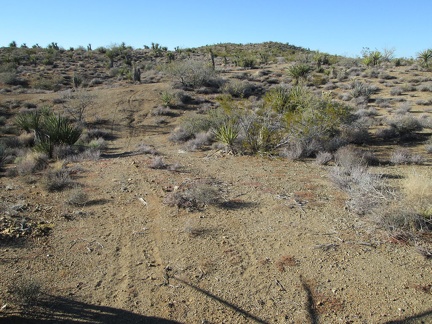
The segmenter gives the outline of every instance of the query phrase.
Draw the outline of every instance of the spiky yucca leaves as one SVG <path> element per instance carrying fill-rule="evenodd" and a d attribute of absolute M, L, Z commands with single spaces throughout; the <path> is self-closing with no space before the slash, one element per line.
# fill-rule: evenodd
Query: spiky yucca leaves
<path fill-rule="evenodd" d="M 265 94 L 264 99 L 264 107 L 269 108 L 273 110 L 278 113 L 284 113 L 288 111 L 294 111 L 303 107 L 307 107 L 311 99 L 311 94 L 306 87 L 300 85 L 289 88 L 281 86 L 277 86 L 271 89 Z"/>
<path fill-rule="evenodd" d="M 431 64 L 432 58 L 432 49 L 429 49 L 422 51 L 419 53 L 418 52 L 417 58 L 420 62 L 421 65 L 426 68 L 429 68 Z"/>
<path fill-rule="evenodd" d="M 298 84 L 299 80 L 302 79 L 306 79 L 308 74 L 312 70 L 310 66 L 306 64 L 297 64 L 292 66 L 287 69 L 287 74 L 292 77 L 295 81 L 295 84 Z"/>
<path fill-rule="evenodd" d="M 239 131 L 237 127 L 232 121 L 228 121 L 228 122 L 223 124 L 218 128 L 215 131 L 215 133 L 216 139 L 225 144 L 226 144 L 230 151 L 233 151 L 235 142 L 239 134 Z"/>
<path fill-rule="evenodd" d="M 45 153 L 50 157 L 52 157 L 54 148 L 57 145 L 72 145 L 76 143 L 80 136 L 82 131 L 80 128 L 72 124 L 68 119 L 54 113 L 48 108 L 43 108 L 43 109 L 29 113 L 25 113 L 18 115 L 15 121 L 16 125 L 27 132 L 33 132 L 35 139 L 35 150 L 41 152 Z"/>

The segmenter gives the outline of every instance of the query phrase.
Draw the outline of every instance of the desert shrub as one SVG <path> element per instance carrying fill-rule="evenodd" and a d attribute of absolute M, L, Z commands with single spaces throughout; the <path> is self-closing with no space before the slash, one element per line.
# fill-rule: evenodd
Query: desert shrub
<path fill-rule="evenodd" d="M 223 85 L 221 89 L 223 93 L 225 93 L 229 94 L 234 97 L 241 98 L 246 98 L 253 94 L 256 88 L 256 86 L 251 83 L 246 81 L 234 80 L 230 80 Z"/>
<path fill-rule="evenodd" d="M 85 118 L 85 114 L 88 109 L 94 104 L 95 95 L 91 94 L 87 91 L 83 89 L 77 89 L 74 91 L 69 91 L 64 93 L 62 97 L 65 101 L 63 105 L 65 112 L 74 120 L 78 122 L 84 122 Z"/>
<path fill-rule="evenodd" d="M 64 145 L 55 145 L 53 149 L 52 157 L 57 160 L 62 159 L 68 158 L 70 156 L 78 154 L 78 149 L 70 145 L 66 145 L 62 144 Z"/>
<path fill-rule="evenodd" d="M 182 90 L 178 90 L 178 91 L 173 92 L 174 101 L 178 104 L 185 104 L 189 103 L 193 100 L 191 96 L 189 94 Z"/>
<path fill-rule="evenodd" d="M 211 144 L 214 138 L 214 132 L 210 131 L 206 132 L 201 132 L 194 135 L 194 138 L 186 142 L 185 146 L 186 150 L 191 151 L 195 151 L 200 149 Z"/>
<path fill-rule="evenodd" d="M 417 58 L 420 63 L 421 66 L 425 68 L 429 68 L 431 64 L 432 60 L 432 49 L 427 49 L 422 51 L 417 54 Z"/>
<path fill-rule="evenodd" d="M 237 124 L 233 122 L 230 120 L 223 124 L 218 127 L 214 130 L 215 138 L 219 141 L 226 145 L 230 151 L 233 151 L 235 142 L 239 134 L 239 130 Z"/>
<path fill-rule="evenodd" d="M 431 154 L 432 152 L 432 135 L 426 143 L 425 149 L 427 153 Z"/>
<path fill-rule="evenodd" d="M 414 154 L 409 151 L 410 150 L 404 149 L 398 149 L 391 153 L 390 162 L 395 165 L 408 164 L 422 164 L 424 160 L 422 156 L 418 154 Z"/>
<path fill-rule="evenodd" d="M 410 115 L 404 115 L 388 120 L 387 122 L 390 127 L 394 128 L 399 135 L 407 135 L 417 131 L 421 131 L 422 130 L 422 126 L 419 120 L 416 118 Z"/>
<path fill-rule="evenodd" d="M 295 143 L 297 149 L 300 145 L 303 149 L 303 156 L 310 156 L 324 149 L 329 150 L 326 146 L 331 140 L 339 135 L 341 126 L 348 123 L 351 117 L 351 109 L 349 106 L 333 101 L 328 97 L 321 97 L 310 95 L 306 105 L 297 107 L 295 111 L 289 111 L 283 115 L 286 123 L 286 129 L 288 133 L 287 138 L 288 143 Z"/>
<path fill-rule="evenodd" d="M 207 63 L 199 61 L 193 60 L 186 60 L 184 61 L 174 61 L 167 65 L 165 69 L 166 73 L 172 77 L 174 81 L 181 83 L 181 85 L 187 88 L 195 89 L 203 86 L 214 85 L 218 83 L 216 76 L 216 72 Z"/>
<path fill-rule="evenodd" d="M 174 96 L 171 92 L 167 91 L 162 91 L 160 95 L 161 101 L 162 101 L 164 106 L 167 107 L 168 107 L 172 104 L 174 100 Z"/>
<path fill-rule="evenodd" d="M 328 79 L 325 75 L 316 73 L 311 76 L 311 82 L 314 86 L 318 87 L 327 84 L 326 90 L 330 90 L 331 86 L 327 85 Z"/>
<path fill-rule="evenodd" d="M 75 154 L 69 155 L 67 155 L 66 161 L 75 162 L 79 162 L 89 160 L 96 161 L 100 158 L 101 152 L 99 149 L 95 149 L 89 148 Z"/>
<path fill-rule="evenodd" d="M 315 162 L 316 164 L 321 165 L 325 165 L 329 163 L 333 158 L 333 156 L 331 153 L 327 152 L 320 152 L 316 155 Z"/>
<path fill-rule="evenodd" d="M 45 169 L 48 165 L 48 157 L 45 153 L 32 152 L 21 157 L 16 160 L 17 164 L 16 168 L 19 175 L 29 175 L 34 173 Z"/>
<path fill-rule="evenodd" d="M 346 124 L 342 124 L 340 128 L 340 134 L 338 135 L 343 141 L 347 143 L 358 144 L 364 144 L 370 142 L 371 138 L 371 137 L 368 131 L 368 126 L 358 122 L 353 122 L 355 123 Z"/>
<path fill-rule="evenodd" d="M 77 187 L 76 187 L 69 193 L 66 199 L 66 203 L 72 206 L 84 206 L 88 201 L 88 194 L 81 189 L 83 188 Z"/>
<path fill-rule="evenodd" d="M 42 181 L 42 183 L 45 189 L 50 192 L 60 191 L 71 186 L 73 182 L 72 181 L 69 170 L 65 169 L 66 168 L 62 168 L 58 170 L 48 170 L 45 175 Z"/>
<path fill-rule="evenodd" d="M 371 173 L 365 165 L 356 160 L 347 159 L 342 162 L 338 162 L 339 164 L 333 168 L 330 174 L 331 180 L 342 190 L 348 194 L 348 198 L 346 205 L 349 210 L 357 214 L 362 215 L 368 214 L 378 207 L 389 198 L 390 191 L 383 181 L 380 175 Z"/>
<path fill-rule="evenodd" d="M 4 147 L 3 143 L 0 143 L 0 169 L 1 169 L 5 162 L 7 157 L 5 146 Z"/>
<path fill-rule="evenodd" d="M 156 149 L 152 146 L 144 143 L 141 143 L 137 145 L 136 150 L 137 153 L 148 154 L 153 155 L 157 155 L 158 153 Z"/>
<path fill-rule="evenodd" d="M 157 156 L 151 160 L 151 161 L 149 165 L 150 168 L 155 169 L 165 169 L 167 168 L 167 164 L 164 161 L 163 157 Z"/>
<path fill-rule="evenodd" d="M 376 212 L 376 220 L 381 226 L 390 231 L 397 232 L 404 232 L 415 233 L 419 231 L 428 231 L 432 230 L 432 180 L 430 172 L 420 172 L 411 170 L 401 182 L 401 188 L 398 201 L 384 207 Z"/>
<path fill-rule="evenodd" d="M 322 147 L 318 145 L 315 150 L 315 146 L 311 151 L 310 146 L 310 144 L 308 148 L 308 144 L 310 143 L 306 143 L 296 139 L 290 139 L 290 140 L 285 146 L 283 150 L 280 155 L 283 157 L 293 161 L 305 157 L 309 156 L 315 151 L 318 151 L 322 149 Z"/>
<path fill-rule="evenodd" d="M 23 113 L 17 116 L 15 121 L 16 125 L 25 131 L 34 133 L 35 143 L 34 149 L 45 153 L 50 157 L 52 157 L 53 150 L 56 145 L 66 144 L 67 145 L 73 145 L 79 138 L 81 134 L 81 129 L 73 125 L 68 119 L 55 114 L 48 108 L 44 108 L 44 109 Z"/>
<path fill-rule="evenodd" d="M 247 68 L 251 69 L 256 67 L 257 63 L 257 62 L 256 58 L 251 55 L 246 55 L 242 54 L 235 57 L 233 61 L 235 65 L 243 68 Z"/>
<path fill-rule="evenodd" d="M 353 98 L 357 98 L 362 97 L 369 99 L 371 95 L 375 93 L 377 90 L 377 88 L 373 86 L 369 85 L 357 80 L 354 80 L 351 84 L 351 91 L 350 93 Z"/>
<path fill-rule="evenodd" d="M 391 89 L 390 92 L 391 95 L 402 95 L 403 91 L 402 88 L 398 87 L 395 87 Z"/>
<path fill-rule="evenodd" d="M 35 89 L 40 89 L 45 90 L 56 91 L 60 90 L 64 81 L 62 77 L 55 77 L 51 78 L 41 78 L 37 79 L 32 82 L 32 87 Z"/>
<path fill-rule="evenodd" d="M 179 208 L 183 208 L 187 209 L 191 211 L 198 210 L 202 209 L 208 205 L 215 205 L 219 204 L 221 197 L 220 193 L 217 187 L 211 181 L 205 180 L 198 180 L 185 183 L 180 186 L 175 190 L 169 193 L 164 199 L 164 203 L 170 206 Z"/>
<path fill-rule="evenodd" d="M 1 72 L 0 75 L 0 83 L 3 83 L 7 85 L 18 86 L 18 85 L 23 86 L 27 86 L 28 84 L 29 83 L 25 80 L 19 77 L 18 76 L 15 72 Z"/>
<path fill-rule="evenodd" d="M 393 111 L 398 115 L 404 115 L 408 113 L 411 109 L 411 105 L 407 102 L 404 102 L 398 106 L 397 110 Z"/>
<path fill-rule="evenodd" d="M 352 145 L 348 145 L 340 148 L 335 152 L 334 157 L 335 163 L 336 165 L 345 169 L 349 169 L 354 168 L 360 166 L 367 166 L 367 161 L 363 159 L 363 152 L 359 149 Z"/>
<path fill-rule="evenodd" d="M 398 133 L 396 129 L 392 127 L 384 127 L 386 128 L 381 128 L 376 130 L 375 132 L 375 136 L 378 138 L 382 138 L 382 139 L 386 140 L 394 138 L 398 136 Z"/>
<path fill-rule="evenodd" d="M 282 135 L 282 126 L 279 120 L 274 118 L 269 114 L 260 113 L 262 114 L 248 113 L 250 114 L 244 114 L 239 117 L 238 123 L 240 132 L 239 133 L 240 141 L 242 148 L 242 150 L 250 153 L 265 152 L 271 152 L 280 142 Z"/>
<path fill-rule="evenodd" d="M 174 114 L 172 110 L 167 106 L 158 106 L 151 111 L 151 115 L 154 116 L 170 116 Z"/>
<path fill-rule="evenodd" d="M 180 142 L 185 142 L 193 138 L 194 133 L 185 128 L 181 126 L 178 126 L 170 133 L 169 140 L 173 142 L 179 143 Z"/>
<path fill-rule="evenodd" d="M 87 129 L 86 132 L 81 135 L 80 140 L 84 142 L 84 143 L 88 143 L 92 140 L 101 138 L 107 140 L 112 139 L 113 135 L 112 136 L 112 131 L 106 129 L 94 128 L 90 128 L 92 129 Z"/>
<path fill-rule="evenodd" d="M 305 87 L 301 86 L 297 86 L 289 88 L 282 86 L 275 86 L 265 93 L 263 100 L 264 100 L 264 107 L 269 108 L 273 110 L 278 113 L 283 113 L 289 111 L 294 111 L 297 109 L 301 109 L 309 105 L 313 96 L 311 92 Z"/>
<path fill-rule="evenodd" d="M 108 146 L 107 142 L 102 138 L 98 138 L 90 141 L 87 145 L 87 147 L 93 150 L 105 150 Z"/>

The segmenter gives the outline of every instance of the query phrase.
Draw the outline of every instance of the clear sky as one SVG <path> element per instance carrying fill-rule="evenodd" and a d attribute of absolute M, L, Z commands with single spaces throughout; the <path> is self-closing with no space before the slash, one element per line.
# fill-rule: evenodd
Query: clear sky
<path fill-rule="evenodd" d="M 363 47 L 367 47 L 373 50 L 394 49 L 396 57 L 415 57 L 418 52 L 432 47 L 432 0 L 229 0 L 29 0 L 0 0 L 0 46 L 7 46 L 13 40 L 20 46 L 23 42 L 30 46 L 37 43 L 44 48 L 53 41 L 63 48 L 92 45 L 93 49 L 123 42 L 135 48 L 141 48 L 154 42 L 173 50 L 177 45 L 181 48 L 195 47 L 220 43 L 258 43 L 268 41 L 277 41 L 329 53 L 350 56 L 359 56 Z"/>

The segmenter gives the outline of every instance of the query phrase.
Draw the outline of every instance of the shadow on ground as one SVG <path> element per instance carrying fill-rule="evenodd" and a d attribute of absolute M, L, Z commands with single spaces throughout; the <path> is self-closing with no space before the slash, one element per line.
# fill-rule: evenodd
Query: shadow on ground
<path fill-rule="evenodd" d="M 111 307 L 93 305 L 77 301 L 67 298 L 49 295 L 44 295 L 37 305 L 32 307 L 25 312 L 8 314 L 4 317 L 0 316 L 0 323 L 28 324 L 49 323 L 98 323 L 102 324 L 109 323 L 137 323 L 160 324 L 176 324 L 180 322 L 159 318 L 146 316 L 137 314 L 124 310 Z"/>

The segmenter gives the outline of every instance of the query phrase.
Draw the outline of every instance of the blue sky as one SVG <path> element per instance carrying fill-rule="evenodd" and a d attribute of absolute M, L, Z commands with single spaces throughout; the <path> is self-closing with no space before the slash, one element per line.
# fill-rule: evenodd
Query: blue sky
<path fill-rule="evenodd" d="M 268 41 L 287 43 L 328 53 L 350 56 L 359 56 L 363 47 L 367 47 L 373 50 L 394 49 L 396 57 L 415 57 L 418 52 L 432 47 L 432 0 L 277 0 L 141 0 L 102 0 L 0 0 L 0 46 L 7 46 L 13 39 L 19 45 L 25 43 L 29 46 L 37 43 L 44 47 L 53 41 L 65 48 L 91 44 L 93 48 L 124 42 L 135 48 L 141 48 L 154 42 L 172 49 L 177 46 L 182 48 L 195 47 L 225 42 L 238 43 L 256 43 Z"/>

